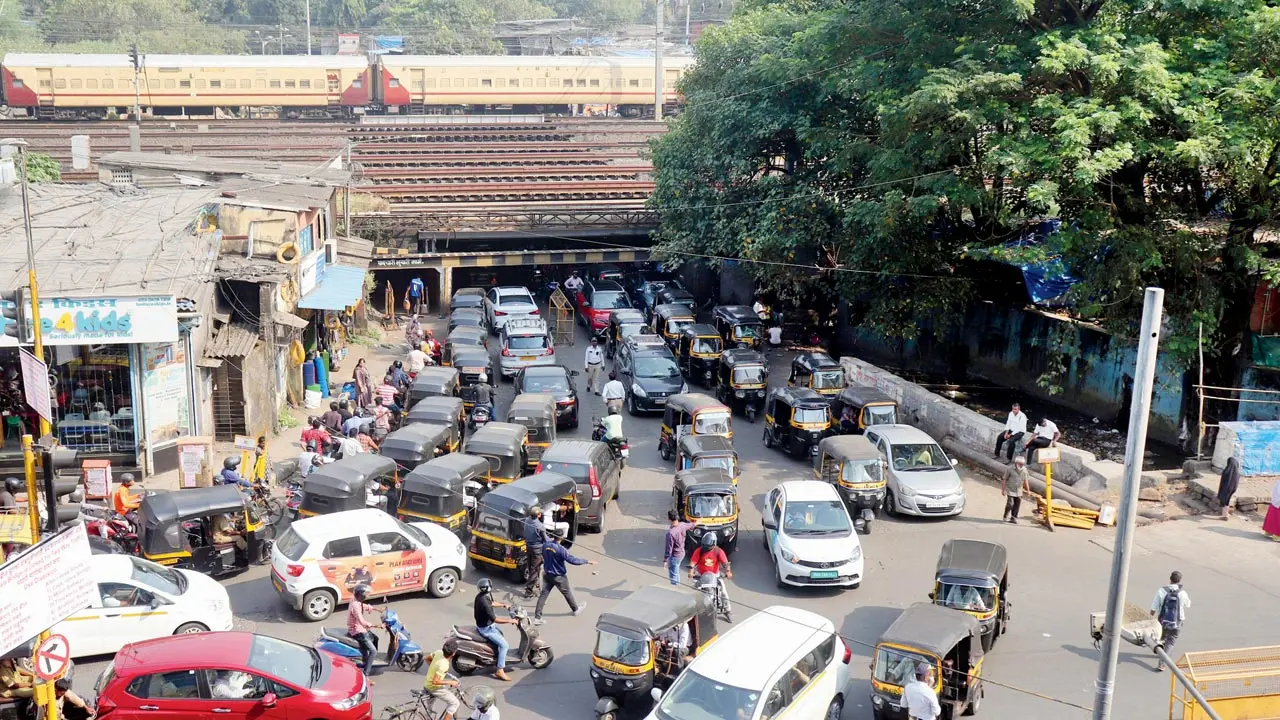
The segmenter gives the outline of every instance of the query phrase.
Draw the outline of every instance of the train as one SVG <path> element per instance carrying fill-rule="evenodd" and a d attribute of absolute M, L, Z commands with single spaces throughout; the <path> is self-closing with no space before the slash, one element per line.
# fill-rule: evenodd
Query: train
<path fill-rule="evenodd" d="M 597 108 L 629 118 L 653 113 L 655 70 L 653 59 L 591 56 L 416 56 L 412 55 L 358 56 L 273 56 L 141 55 L 137 69 L 128 54 L 54 54 L 6 53 L 0 63 L 0 117 L 26 117 L 44 120 L 97 119 L 128 115 L 136 101 L 145 117 L 238 115 L 252 110 L 274 111 L 283 119 L 351 119 L 366 114 L 443 114 L 508 110 L 514 113 L 571 114 L 576 107 Z M 663 63 L 663 94 L 665 106 L 678 107 L 677 81 L 694 63 L 690 57 L 667 57 Z"/>

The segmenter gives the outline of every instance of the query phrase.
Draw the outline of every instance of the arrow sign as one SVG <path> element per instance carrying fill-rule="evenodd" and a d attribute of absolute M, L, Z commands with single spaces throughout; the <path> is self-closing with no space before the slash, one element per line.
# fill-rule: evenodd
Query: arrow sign
<path fill-rule="evenodd" d="M 35 672 L 38 677 L 47 681 L 53 681 L 59 678 L 66 672 L 71 660 L 68 641 L 63 635 L 55 634 L 49 637 L 40 644 L 34 655 Z"/>

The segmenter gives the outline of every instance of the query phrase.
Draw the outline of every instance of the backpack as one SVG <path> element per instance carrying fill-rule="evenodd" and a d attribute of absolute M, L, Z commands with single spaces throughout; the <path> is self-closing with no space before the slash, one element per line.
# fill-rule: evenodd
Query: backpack
<path fill-rule="evenodd" d="M 1162 602 L 1158 615 L 1158 618 L 1162 625 L 1173 627 L 1178 625 L 1180 621 L 1180 597 L 1181 589 L 1179 585 L 1171 585 L 1166 587 L 1166 595 Z"/>

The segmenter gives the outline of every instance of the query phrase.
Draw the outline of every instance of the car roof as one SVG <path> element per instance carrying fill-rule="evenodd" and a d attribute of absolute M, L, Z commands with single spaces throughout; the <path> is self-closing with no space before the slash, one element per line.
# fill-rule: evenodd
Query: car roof
<path fill-rule="evenodd" d="M 128 644 L 114 655 L 114 668 L 117 676 L 126 677 L 136 675 L 138 671 L 159 672 L 174 668 L 191 669 L 195 666 L 207 665 L 220 663 L 242 665 L 248 660 L 249 650 L 256 635 L 252 633 L 229 631 L 166 636 Z"/>
<path fill-rule="evenodd" d="M 327 537 L 331 533 L 335 531 L 347 532 L 354 528 L 362 530 L 377 530 L 396 526 L 393 517 L 382 510 L 375 508 L 364 508 L 355 510 L 344 511 L 302 518 L 291 523 L 289 527 L 310 543 L 317 538 Z"/>
<path fill-rule="evenodd" d="M 839 495 L 835 489 L 830 483 L 816 480 L 798 480 L 784 482 L 779 485 L 788 501 L 794 501 L 798 502 L 813 501 L 839 500 Z"/>
<path fill-rule="evenodd" d="M 541 461 L 565 462 L 584 461 L 589 459 L 593 453 L 597 452 L 599 448 L 603 447 L 603 443 L 597 441 L 577 440 L 555 440 L 542 452 Z"/>
<path fill-rule="evenodd" d="M 560 365 L 539 365 L 537 366 L 529 366 L 523 369 L 524 375 L 568 375 L 567 369 Z"/>
<path fill-rule="evenodd" d="M 695 659 L 689 667 L 710 680 L 749 690 L 763 692 L 772 676 L 780 670 L 790 666 L 793 657 L 821 640 L 813 632 L 806 632 L 807 627 L 822 632 L 822 637 L 833 634 L 835 629 L 831 621 L 821 615 L 789 606 L 771 606 L 737 623 Z M 770 658 L 779 658 L 777 662 L 761 657 L 766 651 Z"/>
<path fill-rule="evenodd" d="M 596 291 L 616 291 L 621 292 L 624 290 L 620 283 L 614 280 L 598 280 L 587 283 Z"/>
<path fill-rule="evenodd" d="M 500 297 L 509 294 L 513 295 L 517 294 L 526 295 L 531 295 L 530 291 L 526 288 L 522 286 L 501 286 L 496 288 L 497 292 Z"/>
<path fill-rule="evenodd" d="M 868 429 L 877 435 L 887 440 L 892 444 L 906 443 L 937 442 L 929 434 L 920 429 L 909 425 L 897 424 L 895 425 L 878 425 Z"/>

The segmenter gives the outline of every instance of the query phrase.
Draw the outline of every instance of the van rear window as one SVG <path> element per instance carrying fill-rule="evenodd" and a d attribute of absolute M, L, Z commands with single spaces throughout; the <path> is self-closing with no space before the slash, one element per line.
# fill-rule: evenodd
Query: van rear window
<path fill-rule="evenodd" d="M 295 562 L 301 559 L 308 544 L 291 526 L 277 539 L 275 545 L 286 558 Z"/>

